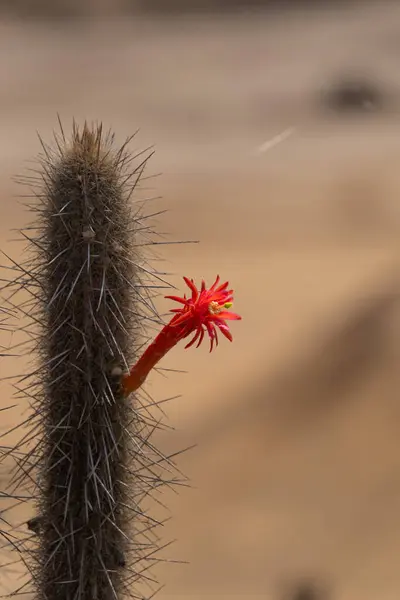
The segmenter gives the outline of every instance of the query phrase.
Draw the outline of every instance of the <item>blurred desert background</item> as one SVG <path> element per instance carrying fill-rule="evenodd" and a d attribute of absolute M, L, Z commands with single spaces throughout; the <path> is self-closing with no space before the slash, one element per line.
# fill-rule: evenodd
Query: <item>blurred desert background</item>
<path fill-rule="evenodd" d="M 162 541 L 177 540 L 163 555 L 189 564 L 164 564 L 159 570 L 160 600 L 214 598 L 314 600 L 301 586 L 316 583 L 315 598 L 338 600 L 395 600 L 400 594 L 400 140 L 400 5 L 395 2 L 211 2 L 145 1 L 3 2 L 0 7 L 0 248 L 19 260 L 12 229 L 25 226 L 31 218 L 15 196 L 24 193 L 12 178 L 26 172 L 40 149 L 36 131 L 49 143 L 59 115 L 67 132 L 71 120 L 100 120 L 115 131 L 118 141 L 140 129 L 131 146 L 141 149 L 154 143 L 156 151 L 147 171 L 161 176 L 147 180 L 145 194 L 163 196 L 153 206 L 170 211 L 159 219 L 159 230 L 171 240 L 200 240 L 199 244 L 163 246 L 159 252 L 172 281 L 182 290 L 181 275 L 212 281 L 218 272 L 235 288 L 235 308 L 244 321 L 232 325 L 234 344 L 224 341 L 211 357 L 205 344 L 200 350 L 174 349 L 161 366 L 187 372 L 154 374 L 146 387 L 156 398 L 181 395 L 165 408 L 174 431 L 158 438 L 165 452 L 197 444 L 177 462 L 194 486 L 165 497 L 172 517 L 162 534 Z M 0 588 L 6 592 L 16 588 L 21 580 L 16 566 L 0 572 Z M 362 82 L 352 108 L 346 88 L 352 80 Z M 3 431 L 16 420 L 16 410 L 0 413 Z M 3 381 L 1 406 L 10 405 L 12 389 Z M 7 483 L 7 464 L 1 464 L 0 483 Z M 20 507 L 18 518 L 22 524 L 28 512 Z"/>

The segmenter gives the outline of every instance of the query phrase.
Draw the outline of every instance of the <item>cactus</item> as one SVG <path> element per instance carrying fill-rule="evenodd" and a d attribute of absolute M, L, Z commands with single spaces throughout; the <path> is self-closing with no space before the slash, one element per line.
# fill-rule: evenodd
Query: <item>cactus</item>
<path fill-rule="evenodd" d="M 153 580 L 144 573 L 156 560 L 157 544 L 154 529 L 159 523 L 142 503 L 164 483 L 179 482 L 171 473 L 175 469 L 173 461 L 157 450 L 149 438 L 159 422 L 154 413 L 155 403 L 142 394 L 127 397 L 121 384 L 123 376 L 142 344 L 145 326 L 159 319 L 152 300 L 158 288 L 167 286 L 162 278 L 146 264 L 142 251 L 151 243 L 152 232 L 142 213 L 143 204 L 131 201 L 132 192 L 137 189 L 150 154 L 130 155 L 127 144 L 116 150 L 113 136 L 102 131 L 101 125 L 79 127 L 74 123 L 71 140 L 65 136 L 62 127 L 54 148 L 44 145 L 39 170 L 33 178 L 22 180 L 33 187 L 36 223 L 23 234 L 28 241 L 27 261 L 20 265 L 12 261 L 16 276 L 7 287 L 11 290 L 9 301 L 20 311 L 22 331 L 29 334 L 29 352 L 35 362 L 32 372 L 19 380 L 18 391 L 28 397 L 31 407 L 20 446 L 29 441 L 29 448 L 20 463 L 12 484 L 18 487 L 32 482 L 36 513 L 27 525 L 31 533 L 26 549 L 34 595 L 37 600 L 115 600 L 125 595 L 136 595 L 143 584 L 152 585 Z M 16 287 L 23 293 L 23 300 L 16 302 Z M 163 478 L 163 468 L 168 469 L 168 477 Z"/>

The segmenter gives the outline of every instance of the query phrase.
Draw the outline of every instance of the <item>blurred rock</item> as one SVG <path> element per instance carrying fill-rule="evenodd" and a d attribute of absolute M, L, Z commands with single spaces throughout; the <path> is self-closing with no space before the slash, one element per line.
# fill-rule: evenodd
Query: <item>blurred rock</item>
<path fill-rule="evenodd" d="M 324 106 L 336 112 L 357 112 L 376 111 L 382 109 L 384 104 L 384 95 L 377 84 L 367 79 L 359 78 L 344 77 L 325 87 L 322 91 L 322 102 Z"/>
<path fill-rule="evenodd" d="M 313 580 L 305 580 L 296 583 L 293 587 L 285 596 L 284 600 L 328 600 L 327 591 L 324 589 Z"/>

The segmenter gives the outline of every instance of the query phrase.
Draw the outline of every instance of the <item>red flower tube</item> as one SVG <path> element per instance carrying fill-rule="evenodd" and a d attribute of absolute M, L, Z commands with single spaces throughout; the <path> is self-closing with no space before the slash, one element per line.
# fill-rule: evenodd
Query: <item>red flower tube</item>
<path fill-rule="evenodd" d="M 165 296 L 183 305 L 179 308 L 171 309 L 175 316 L 171 320 L 161 331 L 132 368 L 128 374 L 123 378 L 122 385 L 124 394 L 128 395 L 136 390 L 142 385 L 152 368 L 159 362 L 161 358 L 181 340 L 194 333 L 193 339 L 184 347 L 188 348 L 197 342 L 197 347 L 199 347 L 207 333 L 210 339 L 210 353 L 218 343 L 217 329 L 230 341 L 232 341 L 232 335 L 226 322 L 228 320 L 241 320 L 240 316 L 227 310 L 232 306 L 233 296 L 233 290 L 228 290 L 228 281 L 218 286 L 220 279 L 218 275 L 213 285 L 207 290 L 203 280 L 200 290 L 195 286 L 194 281 L 187 278 L 183 278 L 191 292 L 191 297 Z"/>

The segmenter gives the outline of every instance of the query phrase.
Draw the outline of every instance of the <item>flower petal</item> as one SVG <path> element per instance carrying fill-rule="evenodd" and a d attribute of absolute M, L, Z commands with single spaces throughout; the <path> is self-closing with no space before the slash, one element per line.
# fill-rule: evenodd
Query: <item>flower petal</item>
<path fill-rule="evenodd" d="M 233 300 L 233 290 L 226 290 L 228 291 L 216 292 L 214 293 L 212 297 L 213 300 L 221 304 L 225 304 L 225 303 Z"/>
<path fill-rule="evenodd" d="M 214 346 L 214 342 L 216 337 L 216 330 L 214 324 L 210 321 L 206 321 L 205 324 L 208 333 L 210 338 L 210 352 L 212 352 Z"/>
<path fill-rule="evenodd" d="M 228 340 L 232 342 L 233 341 L 233 337 L 230 331 L 228 326 L 226 324 L 218 322 L 215 322 L 216 326 L 219 327 L 219 328 L 221 332 Z"/>
<path fill-rule="evenodd" d="M 180 297 L 176 296 L 165 296 L 166 299 L 170 299 L 176 302 L 183 304 L 187 304 L 188 300 L 185 298 Z"/>
<path fill-rule="evenodd" d="M 217 288 L 215 290 L 214 289 L 215 293 L 219 293 L 225 290 L 229 284 L 229 283 L 227 280 L 226 282 L 222 284 Z"/>
<path fill-rule="evenodd" d="M 220 280 L 220 276 L 218 274 L 216 278 L 216 279 L 213 285 L 210 287 L 209 292 L 214 292 L 216 287 L 218 284 Z"/>
<path fill-rule="evenodd" d="M 198 299 L 199 293 L 197 288 L 195 285 L 193 280 L 189 280 L 187 277 L 183 277 L 183 278 L 185 282 L 192 292 L 192 300 L 195 301 Z"/>
<path fill-rule="evenodd" d="M 229 311 L 223 311 L 214 316 L 217 321 L 218 320 L 241 320 L 242 318 L 241 316 L 235 313 L 233 313 Z"/>
<path fill-rule="evenodd" d="M 170 323 L 170 325 L 175 327 L 176 326 L 180 325 L 185 322 L 189 321 L 191 318 L 191 314 L 188 310 L 184 312 L 180 314 L 182 315 L 175 314 Z"/>
<path fill-rule="evenodd" d="M 205 332 L 203 328 L 201 328 L 201 332 L 199 340 L 196 346 L 197 349 L 201 344 L 204 338 L 205 334 Z"/>
<path fill-rule="evenodd" d="M 198 328 L 194 336 L 190 342 L 185 346 L 185 350 L 186 349 L 192 346 L 198 339 L 201 336 L 202 330 L 201 328 Z"/>

